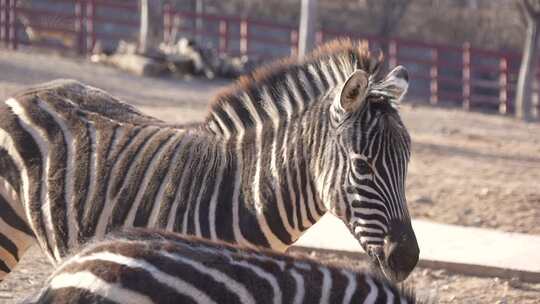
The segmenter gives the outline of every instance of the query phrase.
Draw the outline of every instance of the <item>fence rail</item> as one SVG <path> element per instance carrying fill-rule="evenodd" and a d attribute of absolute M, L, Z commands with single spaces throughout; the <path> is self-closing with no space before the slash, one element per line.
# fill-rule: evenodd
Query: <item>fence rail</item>
<path fill-rule="evenodd" d="M 490 108 L 505 114 L 513 111 L 520 55 L 516 53 L 494 51 L 475 48 L 467 43 L 461 46 L 454 46 L 399 39 L 386 40 L 379 37 L 338 30 L 323 29 L 316 34 L 317 44 L 339 37 L 367 40 L 371 48 L 376 49 L 385 44 L 388 50 L 387 59 L 391 67 L 400 64 L 407 66 L 413 79 L 409 94 L 433 104 L 459 104 L 466 110 L 477 107 Z M 99 40 L 101 44 L 115 45 L 119 39 L 136 40 L 139 28 L 139 8 L 137 2 L 122 2 L 111 0 L 61 0 L 56 2 L 65 3 L 65 7 L 55 5 L 50 7 L 17 7 L 17 0 L 0 0 L 0 43 L 5 47 L 16 49 L 21 45 L 58 48 L 84 55 L 91 53 Z M 189 11 L 176 10 L 170 5 L 166 4 L 163 11 L 164 41 L 172 42 L 180 36 L 193 38 L 210 45 L 222 55 L 246 55 L 267 59 L 297 54 L 298 36 L 297 25 L 283 24 L 247 18 L 209 14 L 199 14 Z M 56 37 L 56 39 L 31 40 L 26 33 L 29 28 L 45 37 Z M 52 25 L 33 21 L 50 17 L 61 18 L 63 22 Z M 540 75 L 536 74 L 534 90 L 537 112 L 540 112 L 538 82 Z M 22 24 L 20 16 L 30 16 L 30 24 Z"/>

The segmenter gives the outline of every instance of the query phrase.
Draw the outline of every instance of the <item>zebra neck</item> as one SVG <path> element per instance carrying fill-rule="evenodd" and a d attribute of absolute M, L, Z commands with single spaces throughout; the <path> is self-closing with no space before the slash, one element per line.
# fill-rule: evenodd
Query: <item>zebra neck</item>
<path fill-rule="evenodd" d="M 231 200 L 234 208 L 237 201 L 247 210 L 252 210 L 253 214 L 257 217 L 255 223 L 260 226 L 266 240 L 269 247 L 279 250 L 284 249 L 298 239 L 301 234 L 312 225 L 326 212 L 315 186 L 315 181 L 312 175 L 310 158 L 315 154 L 319 146 L 315 147 L 311 142 L 317 134 L 313 133 L 315 128 L 306 123 L 310 120 L 304 116 L 298 119 L 280 121 L 267 128 L 256 129 L 252 132 L 241 133 L 237 134 L 221 144 L 225 147 L 225 157 L 232 172 L 225 173 L 229 176 L 234 176 L 234 191 L 237 197 Z M 255 228 L 251 231 L 246 230 L 244 237 L 250 243 L 255 243 L 258 238 L 248 234 L 257 232 Z M 318 146 L 322 144 L 321 140 L 317 142 Z"/>

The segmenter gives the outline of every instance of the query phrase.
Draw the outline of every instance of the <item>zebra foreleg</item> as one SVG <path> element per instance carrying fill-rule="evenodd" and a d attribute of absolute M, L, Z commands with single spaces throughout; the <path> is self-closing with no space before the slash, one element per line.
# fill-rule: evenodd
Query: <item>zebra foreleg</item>
<path fill-rule="evenodd" d="M 12 194 L 12 190 L 2 177 L 0 180 L 0 282 L 17 264 L 24 253 L 35 241 L 33 234 L 24 219 L 24 215 L 22 211 L 22 206 L 15 201 L 16 196 Z"/>

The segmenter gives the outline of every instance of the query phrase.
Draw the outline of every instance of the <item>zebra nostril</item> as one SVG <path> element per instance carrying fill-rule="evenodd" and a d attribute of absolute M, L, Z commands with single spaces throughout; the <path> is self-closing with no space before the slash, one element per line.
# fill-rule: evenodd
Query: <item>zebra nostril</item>
<path fill-rule="evenodd" d="M 390 242 L 385 246 L 386 262 L 387 266 L 390 268 L 395 275 L 398 282 L 405 279 L 415 267 L 418 261 L 419 257 L 419 250 L 418 246 L 416 242 Z"/>

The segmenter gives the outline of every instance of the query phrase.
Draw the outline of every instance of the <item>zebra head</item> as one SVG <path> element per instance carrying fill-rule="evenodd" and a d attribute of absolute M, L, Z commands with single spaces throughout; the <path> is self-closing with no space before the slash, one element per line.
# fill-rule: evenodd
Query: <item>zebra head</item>
<path fill-rule="evenodd" d="M 405 181 L 410 153 L 410 137 L 400 118 L 396 107 L 408 89 L 408 74 L 404 67 L 398 66 L 386 75 L 382 80 L 359 69 L 348 78 L 331 101 L 330 120 L 343 161 L 338 174 L 340 189 L 334 205 L 330 210 L 343 220 L 364 249 L 372 259 L 373 265 L 378 266 L 387 278 L 393 281 L 400 281 L 406 278 L 416 265 L 419 257 L 419 249 L 407 208 L 405 193 Z"/>

